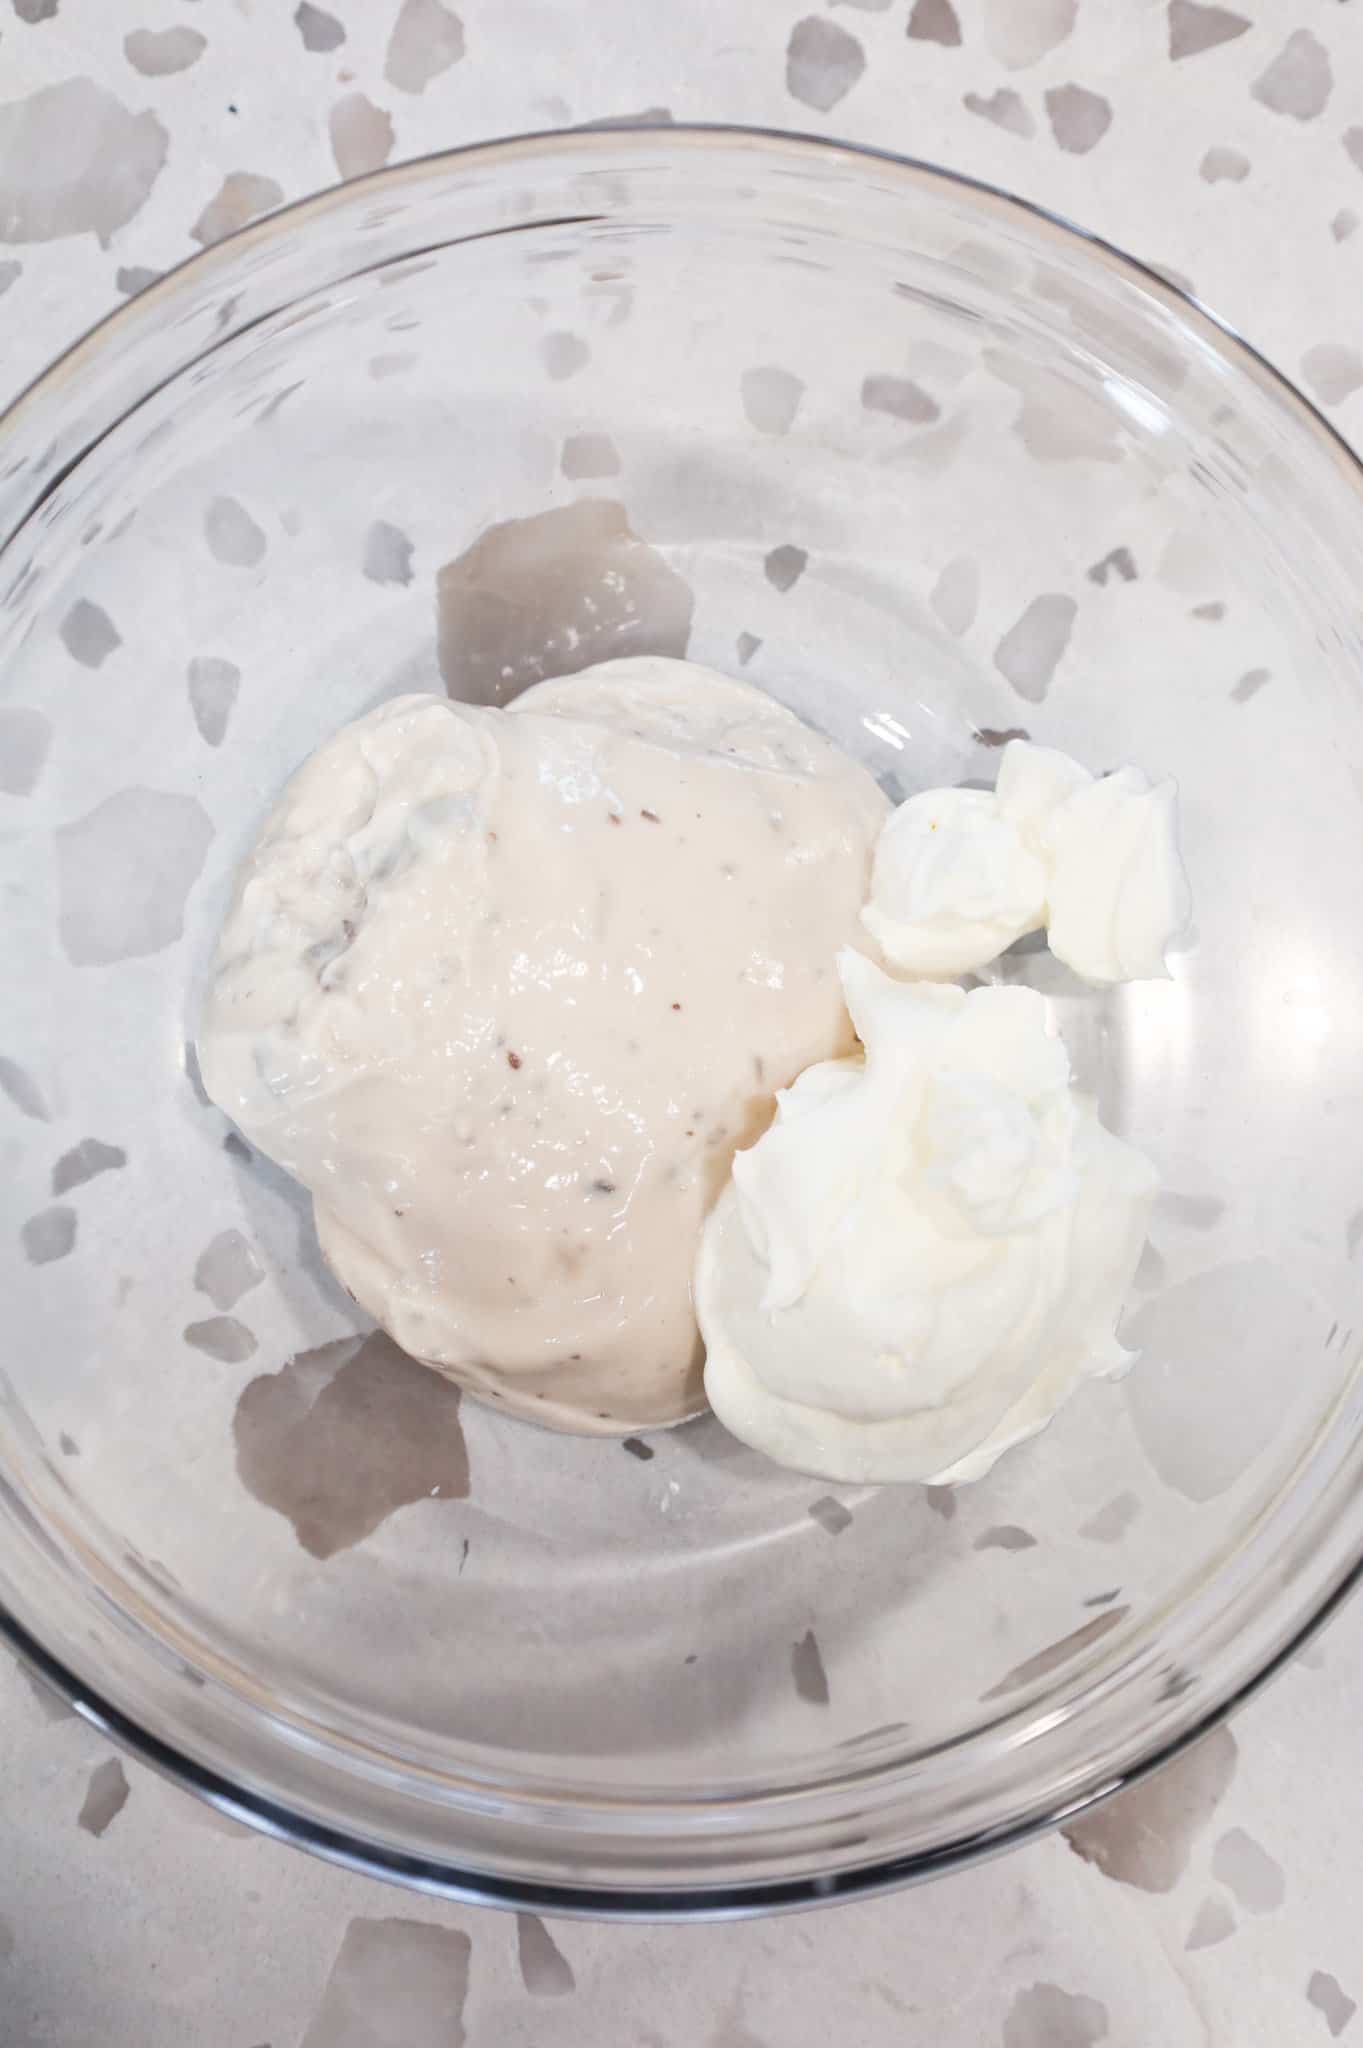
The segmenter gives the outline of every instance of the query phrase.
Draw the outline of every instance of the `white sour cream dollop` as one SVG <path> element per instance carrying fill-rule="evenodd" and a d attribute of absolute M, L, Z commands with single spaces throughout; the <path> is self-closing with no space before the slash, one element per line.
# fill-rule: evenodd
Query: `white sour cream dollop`
<path fill-rule="evenodd" d="M 1071 1090 L 1068 1053 L 1048 1026 L 1044 1001 L 1031 990 L 896 982 L 855 951 L 841 952 L 838 972 L 864 1054 L 813 1065 L 779 1096 L 774 1126 L 734 1160 L 732 1178 L 705 1225 L 696 1272 L 696 1307 L 707 1348 L 706 1395 L 733 1434 L 787 1466 L 841 1482 L 956 1481 L 981 1476 L 1006 1448 L 1040 1431 L 1081 1379 L 1121 1372 L 1129 1362 L 1114 1329 L 1142 1247 L 1158 1174 L 1143 1154 L 1101 1127 L 1093 1103 Z"/>
<path fill-rule="evenodd" d="M 884 825 L 876 848 L 871 892 L 862 921 L 893 966 L 924 978 L 949 978 L 984 966 L 1018 938 L 1045 927 L 1052 952 L 1085 980 L 1101 985 L 1165 975 L 1165 947 L 1187 924 L 1191 901 L 1178 843 L 1176 786 L 1168 780 L 1153 786 L 1139 769 L 1127 767 L 1099 779 L 1058 751 L 1013 740 L 1004 751 L 994 792 L 958 788 L 923 792 L 899 806 Z"/>

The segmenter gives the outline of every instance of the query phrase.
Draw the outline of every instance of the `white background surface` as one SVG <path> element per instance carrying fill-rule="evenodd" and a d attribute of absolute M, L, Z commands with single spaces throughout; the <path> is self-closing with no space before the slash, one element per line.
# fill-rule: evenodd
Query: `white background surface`
<path fill-rule="evenodd" d="M 0 2048 L 294 2048 L 514 2048 L 803 2048 L 827 2042 L 943 2048 L 1242 2048 L 1363 2039 L 1359 1906 L 1363 1891 L 1363 1610 L 1356 1606 L 1224 1735 L 1080 1831 L 911 1894 L 780 1922 L 677 1929 L 604 1928 L 450 1909 L 334 1871 L 238 1831 L 129 1762 L 0 1657 Z M 7 396 L 130 289 L 190 254 L 220 226 L 357 169 L 496 134 L 666 108 L 675 117 L 798 127 L 930 157 L 1048 203 L 1190 283 L 1357 436 L 1363 435 L 1363 8 L 1346 0 L 1236 0 L 1234 11 L 1173 0 L 846 0 L 802 14 L 801 1 L 459 0 L 458 15 L 432 1 L 348 0 L 295 12 L 288 0 L 0 0 L 0 396 Z M 149 110 L 165 136 L 164 164 L 153 179 L 129 170 L 129 120 Z M 114 193 L 120 225 L 99 240 L 95 186 Z"/>

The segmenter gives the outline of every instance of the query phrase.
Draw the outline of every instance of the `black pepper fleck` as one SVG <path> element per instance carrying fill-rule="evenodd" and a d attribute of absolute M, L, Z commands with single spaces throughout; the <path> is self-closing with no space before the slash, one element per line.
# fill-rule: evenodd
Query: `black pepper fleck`
<path fill-rule="evenodd" d="M 657 823 L 661 822 L 659 816 L 652 809 L 642 808 L 640 811 L 640 817 L 647 821 Z"/>
<path fill-rule="evenodd" d="M 637 1438 L 632 1436 L 622 1440 L 622 1448 L 633 1457 L 642 1461 L 650 1461 L 655 1455 L 653 1448 Z"/>
<path fill-rule="evenodd" d="M 616 1183 L 603 1178 L 598 1178 L 592 1182 L 592 1191 L 604 1195 L 609 1195 L 616 1192 Z"/>
<path fill-rule="evenodd" d="M 520 1055 L 513 1051 L 508 1051 L 506 1056 L 509 1066 L 513 1069 L 519 1069 L 522 1065 L 522 1059 Z"/>

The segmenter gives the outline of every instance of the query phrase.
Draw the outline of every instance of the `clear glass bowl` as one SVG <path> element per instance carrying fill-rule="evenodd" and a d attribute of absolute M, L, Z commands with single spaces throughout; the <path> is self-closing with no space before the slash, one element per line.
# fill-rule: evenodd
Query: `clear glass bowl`
<path fill-rule="evenodd" d="M 27 392 L 0 427 L 0 853 L 5 903 L 0 1590 L 14 1644 L 132 1745 L 245 1818 L 363 1867 L 457 1894 L 605 1913 L 741 1912 L 867 1888 L 939 1869 L 1066 1816 L 1193 1737 L 1284 1656 L 1349 1583 L 1363 1549 L 1358 1381 L 1363 1135 L 1363 729 L 1357 596 L 1363 505 L 1354 459 L 1307 404 L 1245 346 L 1158 277 L 1034 210 L 931 168 L 779 135 L 663 129 L 514 140 L 396 169 L 293 208 L 198 258 L 117 313 Z M 201 1099 L 184 1047 L 231 878 L 285 776 L 326 734 L 389 692 L 432 685 L 486 698 L 609 652 L 676 651 L 760 682 L 874 765 L 890 790 L 993 775 L 998 735 L 1020 727 L 1101 769 L 1128 760 L 1180 779 L 1198 931 L 1167 981 L 1095 996 L 1026 949 L 1005 967 L 1044 990 L 1107 1120 L 1157 1157 L 1166 1183 L 1126 1329 L 1144 1354 L 1125 1384 L 1087 1389 L 1046 1433 L 972 1488 L 845 1490 L 774 1469 L 705 1419 L 640 1444 L 561 1439 L 500 1419 L 364 1334 L 317 1257 L 306 1202 Z"/>

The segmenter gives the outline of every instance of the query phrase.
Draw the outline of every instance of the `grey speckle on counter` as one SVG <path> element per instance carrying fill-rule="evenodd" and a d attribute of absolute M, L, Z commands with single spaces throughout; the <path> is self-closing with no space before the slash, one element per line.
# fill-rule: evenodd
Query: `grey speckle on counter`
<path fill-rule="evenodd" d="M 110 1758 L 96 1767 L 90 1775 L 85 1797 L 78 1819 L 79 1826 L 95 1838 L 102 1836 L 122 1811 L 129 1798 L 130 1788 L 121 1762 L 116 1758 Z"/>
<path fill-rule="evenodd" d="M 1180 278 L 1295 379 L 1349 441 L 1362 444 L 1363 0 L 678 0 L 670 7 L 606 0 L 557 9 L 527 0 L 0 0 L 0 404 L 100 318 L 204 246 L 331 182 L 454 145 L 557 125 L 706 120 L 801 129 L 948 164 L 1073 218 Z M 503 2048 L 1258 2048 L 1363 2043 L 1356 1733 L 1363 1710 L 1363 1604 L 1356 1601 L 1228 1728 L 1049 1838 L 914 1891 L 779 1920 L 696 1927 L 605 1926 L 441 1904 L 305 1858 L 187 1800 L 0 1654 L 4 1880 L 0 1885 L 0 2036 L 5 2048 Z M 479 1596 L 478 1490 L 453 1389 L 357 1337 L 317 1357 L 266 1341 L 250 1215 L 229 1205 L 167 1281 L 190 1339 L 167 1366 L 217 1390 L 244 1481 L 242 1515 L 274 1517 L 309 1586 L 347 1546 L 414 1528 L 469 1559 L 458 1593 Z M 924 612 L 1008 678 L 1019 700 L 1000 728 L 1046 731 L 1047 695 L 1078 673 L 1092 623 L 1117 637 L 1154 593 L 1204 621 L 1205 668 L 1189 684 L 1261 718 L 1290 679 L 1233 647 L 1237 608 L 1204 574 L 1193 535 L 1160 545 L 1123 530 L 1092 533 L 1073 588 L 1008 587 L 998 562 L 959 556 L 923 579 Z M 58 813 L 52 867 L 67 955 L 90 974 L 171 945 L 213 841 L 216 751 L 269 670 L 210 636 L 178 650 L 165 717 L 193 723 L 204 799 L 111 783 Z M 96 1227 L 139 1167 L 139 1133 L 61 1072 L 0 1041 L 0 1162 L 19 1157 L 26 1200 L 8 1255 L 53 1298 L 84 1274 Z M 493 700 L 503 663 L 530 681 L 533 649 L 518 627 L 539 529 L 508 512 L 468 557 L 413 550 L 399 502 L 382 497 L 356 530 L 354 564 L 397 607 L 439 571 L 446 675 Z M 663 651 L 685 653 L 694 609 L 684 561 L 636 539 L 624 486 L 636 451 L 585 406 L 543 456 L 544 504 L 584 561 L 664 619 Z M 835 1584 L 875 1515 L 903 1549 L 907 1628 L 921 1556 L 949 1544 L 1003 1599 L 1036 1562 L 1024 1511 L 991 1511 L 983 1488 L 907 1490 L 899 1503 L 808 1486 L 790 1508 Z M 1231 1315 L 1249 1375 L 1279 1370 L 1259 1336 L 1278 1283 L 1272 1270 L 1218 1266 L 1217 1218 L 1197 1191 L 1160 1210 L 1160 1310 L 1191 1342 Z M 846 393 L 909 488 L 954 456 L 950 374 L 893 352 L 846 366 Z M 1210 1435 L 1187 1387 L 1129 1379 L 1130 1426 L 1179 1509 L 1235 1482 L 1265 1446 L 1231 1407 L 1218 1413 L 1211 1465 L 1186 1450 Z M 1001 339 L 989 356 L 1003 433 L 1050 466 L 1118 461 L 1108 424 Z M 731 664 L 781 672 L 792 609 L 841 564 L 793 481 L 789 516 Z M 187 545 L 236 608 L 287 558 L 289 527 L 245 489 L 187 509 Z M 799 475 L 814 402 L 794 339 L 773 334 L 732 390 L 733 426 Z M 852 1586 L 841 1606 L 754 1643 L 754 1660 L 813 1743 L 839 1680 L 835 1627 L 857 1625 Z M 1055 1623 L 1056 1655 L 1081 1631 L 1121 1627 L 1123 1495 L 1097 1481 L 1072 1511 L 1085 1597 Z M 131 599 L 116 585 L 59 612 L 62 686 L 96 701 L 124 685 L 132 655 Z M 0 824 L 8 831 L 63 785 L 63 735 L 18 695 L 0 711 Z M 558 399 L 586 389 L 586 353 L 608 346 L 605 300 L 599 326 L 548 316 L 529 372 Z M 59 1405 L 51 1429 L 57 1477 L 94 1469 L 104 1447 Z M 242 1143 L 185 1087 L 176 1098 L 197 1143 L 233 1149 L 232 1183 L 250 1181 Z M 1029 1668 L 1002 1635 L 981 1714 L 1006 1713 Z M 659 1439 L 615 1459 L 622 1487 L 646 1492 L 676 1452 Z M 678 1639 L 676 1685 L 711 1683 L 700 1630 Z M 401 378 L 420 339 L 395 335 L 370 362 L 374 379 Z M 391 1416 L 397 1460 L 369 1455 L 374 1401 Z M 1362 1206 L 1339 1253 L 1363 1249 Z"/>

